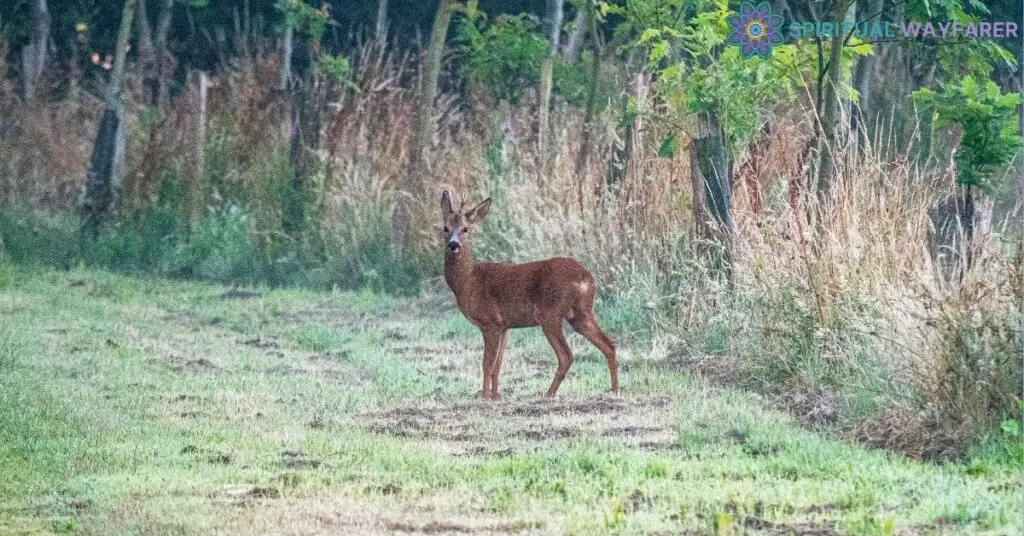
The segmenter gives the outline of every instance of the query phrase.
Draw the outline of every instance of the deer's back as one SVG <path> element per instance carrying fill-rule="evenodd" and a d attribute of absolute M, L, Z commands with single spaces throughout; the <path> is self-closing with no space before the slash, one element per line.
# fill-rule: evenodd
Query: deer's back
<path fill-rule="evenodd" d="M 535 325 L 535 309 L 557 310 L 563 315 L 576 305 L 582 294 L 593 293 L 593 277 L 578 261 L 568 258 L 553 258 L 545 260 L 521 264 L 481 263 L 474 266 L 474 273 L 490 310 L 501 316 L 501 322 L 509 327 L 526 327 Z"/>

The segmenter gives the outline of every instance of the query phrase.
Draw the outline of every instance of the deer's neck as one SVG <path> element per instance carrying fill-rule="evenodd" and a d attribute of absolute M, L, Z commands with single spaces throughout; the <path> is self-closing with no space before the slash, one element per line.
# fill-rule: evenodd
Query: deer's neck
<path fill-rule="evenodd" d="M 460 254 L 456 255 L 445 254 L 444 270 L 444 274 L 446 282 L 455 295 L 457 299 L 464 295 L 468 290 L 473 280 L 472 275 L 473 268 L 475 264 L 470 250 L 467 245 Z"/>

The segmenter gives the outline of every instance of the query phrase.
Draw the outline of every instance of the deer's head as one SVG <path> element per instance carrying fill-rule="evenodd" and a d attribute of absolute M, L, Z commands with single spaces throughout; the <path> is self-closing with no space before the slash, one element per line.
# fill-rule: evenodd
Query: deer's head
<path fill-rule="evenodd" d="M 442 195 L 441 204 L 444 222 L 442 231 L 446 246 L 446 255 L 457 255 L 469 246 L 473 227 L 487 215 L 491 201 L 489 197 L 463 214 L 461 205 L 458 211 L 453 210 L 451 198 L 449 191 L 445 190 Z"/>

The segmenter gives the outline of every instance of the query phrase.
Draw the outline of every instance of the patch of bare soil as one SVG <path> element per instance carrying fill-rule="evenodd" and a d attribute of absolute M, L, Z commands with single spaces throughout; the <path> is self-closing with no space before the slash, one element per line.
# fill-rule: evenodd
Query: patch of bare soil
<path fill-rule="evenodd" d="M 172 356 L 169 361 L 169 365 L 172 370 L 182 373 L 189 372 L 197 373 L 218 371 L 221 368 L 210 360 L 205 358 L 191 358 L 180 356 Z"/>
<path fill-rule="evenodd" d="M 420 534 L 469 534 L 485 532 L 506 534 L 524 532 L 538 527 L 522 523 L 500 523 L 491 525 L 476 523 L 463 523 L 447 521 L 432 521 L 425 523 L 412 523 L 401 521 L 386 521 L 384 524 L 387 529 L 397 532 Z"/>
<path fill-rule="evenodd" d="M 266 352 L 267 354 L 279 357 L 284 357 L 285 355 L 281 348 L 280 344 L 276 341 L 272 339 L 266 339 L 259 337 L 252 337 L 238 341 L 243 345 Z"/>
<path fill-rule="evenodd" d="M 259 486 L 251 484 L 232 484 L 224 486 L 218 490 L 217 496 L 224 497 L 230 500 L 241 503 L 245 503 L 249 501 L 265 499 L 276 499 L 280 497 L 280 491 L 275 488 Z"/>
<path fill-rule="evenodd" d="M 743 525 L 748 528 L 772 535 L 801 536 L 839 536 L 839 533 L 830 525 L 806 523 L 775 523 L 756 516 L 749 516 L 744 518 Z"/>
<path fill-rule="evenodd" d="M 387 411 L 364 414 L 363 421 L 374 432 L 432 443 L 440 451 L 463 455 L 500 456 L 536 448 L 539 443 L 588 437 L 614 440 L 651 450 L 668 450 L 676 444 L 678 437 L 677 431 L 667 423 L 666 415 L 669 402 L 668 397 L 622 397 L 602 396 L 585 399 L 545 398 L 539 399 L 484 401 L 451 404 L 425 403 L 394 408 Z"/>
<path fill-rule="evenodd" d="M 292 451 L 286 450 L 281 453 L 281 464 L 284 468 L 291 469 L 317 469 L 323 466 L 323 461 L 307 458 L 303 453 L 296 451 Z"/>
<path fill-rule="evenodd" d="M 181 454 L 194 456 L 197 459 L 213 464 L 219 464 L 226 465 L 231 463 L 232 459 L 231 455 L 213 450 L 193 445 L 187 445 L 180 450 Z"/>
<path fill-rule="evenodd" d="M 214 494 L 215 500 L 225 506 L 218 513 L 217 533 L 266 534 L 298 534 L 321 535 L 347 534 L 374 535 L 482 535 L 533 534 L 552 531 L 540 523 L 477 513 L 470 515 L 460 513 L 429 511 L 376 504 L 341 496 L 325 498 L 251 497 L 253 490 L 268 489 L 243 484 L 235 491 L 244 498 L 236 499 L 222 491 Z"/>
<path fill-rule="evenodd" d="M 852 434 L 857 441 L 873 448 L 879 448 L 899 452 L 910 458 L 942 461 L 955 459 L 963 453 L 964 438 L 969 436 L 956 426 L 952 426 L 931 415 L 902 408 L 890 408 L 882 416 L 869 419 L 861 420 L 855 427 Z"/>

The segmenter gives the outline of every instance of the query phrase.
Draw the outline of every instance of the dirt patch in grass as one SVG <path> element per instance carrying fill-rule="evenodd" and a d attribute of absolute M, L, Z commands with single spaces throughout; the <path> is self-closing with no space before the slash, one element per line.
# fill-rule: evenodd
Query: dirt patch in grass
<path fill-rule="evenodd" d="M 748 528 L 770 535 L 825 536 L 839 536 L 840 534 L 832 526 L 823 524 L 801 523 L 775 523 L 756 516 L 749 516 L 744 518 L 743 525 Z"/>
<path fill-rule="evenodd" d="M 431 443 L 440 451 L 463 455 L 502 456 L 518 451 L 531 450 L 544 443 L 585 437 L 618 441 L 647 449 L 670 449 L 677 443 L 678 433 L 666 421 L 668 401 L 667 397 L 619 397 L 603 396 L 584 399 L 539 399 L 484 401 L 452 404 L 424 403 L 397 407 L 387 411 L 364 414 L 361 419 L 374 432 L 398 437 L 421 440 Z M 501 438 L 500 445 L 495 446 L 495 438 Z"/>
<path fill-rule="evenodd" d="M 316 469 L 321 468 L 324 464 L 319 460 L 307 458 L 303 453 L 296 451 L 290 451 L 286 450 L 281 453 L 281 466 L 288 469 Z"/>
<path fill-rule="evenodd" d="M 389 530 L 402 533 L 425 534 L 478 534 L 482 533 L 501 534 L 519 533 L 538 529 L 537 525 L 525 523 L 510 523 L 484 524 L 477 522 L 470 522 L 432 521 L 425 523 L 411 523 L 403 521 L 385 521 L 384 526 Z"/>
<path fill-rule="evenodd" d="M 192 456 L 198 460 L 201 460 L 211 464 L 216 464 L 227 465 L 232 462 L 232 458 L 230 454 L 224 453 L 209 449 L 192 445 L 187 445 L 180 450 L 181 454 Z"/>
<path fill-rule="evenodd" d="M 177 372 L 182 373 L 190 372 L 194 373 L 215 372 L 222 369 L 210 360 L 205 358 L 189 358 L 181 356 L 172 356 L 169 361 L 169 365 L 171 369 Z"/>
<path fill-rule="evenodd" d="M 284 496 L 272 499 L 255 497 L 245 498 L 249 491 L 244 487 L 238 487 L 243 499 L 228 498 L 222 493 L 217 494 L 223 505 L 217 513 L 215 532 L 237 534 L 307 534 L 311 535 L 346 534 L 374 535 L 415 534 L 419 535 L 462 534 L 485 535 L 550 533 L 551 529 L 540 522 L 476 513 L 470 514 L 424 510 L 398 505 L 388 506 L 364 501 L 356 497 L 295 498 Z M 255 486 L 251 487 L 257 489 L 272 489 Z"/>
<path fill-rule="evenodd" d="M 963 454 L 959 446 L 963 443 L 958 436 L 959 429 L 930 416 L 904 408 L 891 408 L 882 415 L 871 419 L 860 420 L 854 428 L 852 435 L 855 440 L 870 447 L 899 452 L 912 459 L 953 460 Z"/>
<path fill-rule="evenodd" d="M 219 495 L 235 501 L 247 501 L 261 499 L 276 499 L 280 497 L 280 491 L 275 488 L 259 486 L 250 484 L 232 484 L 221 487 L 218 494 Z"/>

